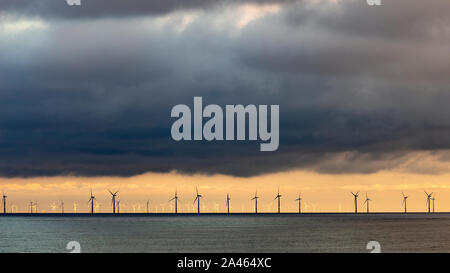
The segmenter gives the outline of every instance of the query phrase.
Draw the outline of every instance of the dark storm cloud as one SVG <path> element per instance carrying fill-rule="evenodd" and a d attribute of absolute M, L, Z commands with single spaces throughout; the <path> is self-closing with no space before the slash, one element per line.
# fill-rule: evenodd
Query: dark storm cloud
<path fill-rule="evenodd" d="M 81 20 L 54 19 L 66 17 L 65 5 L 59 10 L 54 2 L 32 1 L 44 6 L 30 6 L 21 1 L 2 1 L 3 18 L 0 16 L 0 123 L 0 174 L 4 176 L 25 176 L 71 174 L 80 175 L 130 175 L 151 171 L 171 171 L 232 174 L 243 176 L 300 168 L 330 173 L 360 172 L 367 173 L 393 168 L 404 163 L 409 153 L 417 151 L 436 151 L 450 148 L 450 56 L 448 46 L 450 39 L 450 1 L 395 0 L 383 2 L 383 7 L 369 7 L 362 1 L 342 1 L 338 4 L 302 1 L 279 4 L 279 9 L 239 26 L 242 11 L 237 3 L 224 5 L 209 1 L 141 1 L 119 5 L 119 1 L 108 1 L 111 6 L 94 8 L 75 16 Z M 170 109 L 180 103 L 192 105 L 193 96 L 203 96 L 204 104 L 280 104 L 280 148 L 277 152 L 261 153 L 257 142 L 175 142 L 170 139 Z M 43 21 L 36 28 L 26 29 L 18 21 L 27 19 L 36 20 L 32 15 L 41 15 Z M 157 14 L 172 15 L 164 18 L 137 16 Z M 253 4 L 254 15 L 263 4 Z M 439 160 L 446 162 L 449 157 L 442 156 Z M 45 5 L 52 7 L 43 13 Z"/>

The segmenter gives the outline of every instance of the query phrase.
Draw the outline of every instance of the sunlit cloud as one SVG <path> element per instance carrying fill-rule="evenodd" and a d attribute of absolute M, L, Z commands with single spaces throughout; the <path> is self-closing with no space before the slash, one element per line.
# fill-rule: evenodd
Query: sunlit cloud
<path fill-rule="evenodd" d="M 253 21 L 263 17 L 267 15 L 275 13 L 279 11 L 281 7 L 279 4 L 266 4 L 262 5 L 250 4 L 243 4 L 238 7 L 234 12 L 236 17 L 236 26 L 239 28 L 244 28 L 245 26 Z"/>
<path fill-rule="evenodd" d="M 22 32 L 42 30 L 46 29 L 50 26 L 46 22 L 40 19 L 24 18 L 18 18 L 10 15 L 0 14 L 0 33 L 8 34 L 12 35 L 22 33 Z"/>

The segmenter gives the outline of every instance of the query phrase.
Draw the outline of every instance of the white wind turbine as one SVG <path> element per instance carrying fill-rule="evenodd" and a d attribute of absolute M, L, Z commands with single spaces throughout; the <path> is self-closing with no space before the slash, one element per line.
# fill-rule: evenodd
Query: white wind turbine
<path fill-rule="evenodd" d="M 201 196 L 198 192 L 198 188 L 196 186 L 196 196 L 194 201 L 194 205 L 197 200 L 197 208 L 198 208 L 197 212 L 199 215 L 200 211 L 200 198 L 202 198 L 202 194 Z"/>
<path fill-rule="evenodd" d="M 276 196 L 274 200 L 278 199 L 278 213 L 280 213 L 280 202 L 282 195 L 280 195 L 279 189 L 278 187 L 278 191 Z"/>
<path fill-rule="evenodd" d="M 366 194 L 366 198 L 364 204 L 366 204 L 367 213 L 369 213 L 369 202 L 373 200 L 369 199 L 367 193 Z"/>

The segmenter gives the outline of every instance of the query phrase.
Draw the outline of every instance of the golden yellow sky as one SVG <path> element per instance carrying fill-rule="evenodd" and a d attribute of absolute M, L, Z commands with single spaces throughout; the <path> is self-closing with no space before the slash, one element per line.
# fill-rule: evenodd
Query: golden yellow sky
<path fill-rule="evenodd" d="M 295 201 L 300 190 L 304 199 L 303 212 L 353 212 L 353 198 L 349 191 L 360 191 L 359 210 L 364 212 L 363 204 L 366 192 L 373 201 L 371 205 L 371 211 L 402 211 L 402 190 L 408 195 L 408 211 L 424 211 L 426 207 L 426 198 L 424 190 L 436 193 L 436 211 L 450 211 L 450 174 L 414 174 L 397 171 L 387 171 L 370 174 L 356 174 L 332 175 L 298 170 L 246 178 L 239 178 L 221 175 L 184 175 L 176 173 L 150 173 L 126 178 L 120 177 L 53 177 L 0 179 L 0 189 L 5 191 L 8 196 L 8 207 L 13 205 L 15 210 L 21 212 L 27 211 L 27 205 L 31 200 L 39 202 L 39 212 L 60 211 L 51 204 L 63 199 L 65 203 L 65 212 L 73 212 L 73 203 L 77 202 L 77 212 L 87 212 L 90 187 L 99 202 L 98 212 L 111 212 L 110 196 L 106 189 L 119 190 L 118 198 L 121 202 L 121 212 L 145 212 L 145 202 L 149 199 L 151 212 L 172 212 L 172 203 L 168 202 L 177 188 L 180 199 L 179 212 L 192 212 L 196 185 L 203 197 L 202 202 L 202 211 L 207 212 L 225 211 L 225 200 L 227 191 L 231 196 L 232 212 L 248 212 L 254 210 L 254 204 L 250 199 L 257 188 L 259 197 L 259 210 L 263 212 L 276 212 L 276 203 L 274 199 L 279 186 L 282 197 L 282 212 L 296 212 L 298 207 Z"/>

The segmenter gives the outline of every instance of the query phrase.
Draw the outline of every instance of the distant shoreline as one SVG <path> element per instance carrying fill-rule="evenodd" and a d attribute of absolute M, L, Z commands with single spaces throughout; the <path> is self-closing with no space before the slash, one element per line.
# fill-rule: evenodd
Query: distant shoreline
<path fill-rule="evenodd" d="M 402 212 L 373 212 L 369 213 L 333 212 L 297 213 L 293 212 L 285 213 L 266 213 L 263 212 L 259 213 L 199 213 L 158 213 L 100 213 L 26 213 L 12 213 L 0 214 L 0 218 L 3 217 L 146 217 L 171 216 L 175 217 L 182 216 L 263 216 L 314 216 L 358 216 L 381 215 L 421 215 L 426 216 L 450 214 L 450 212 L 437 212 L 433 213 L 421 212 L 410 212 L 406 213 Z"/>

